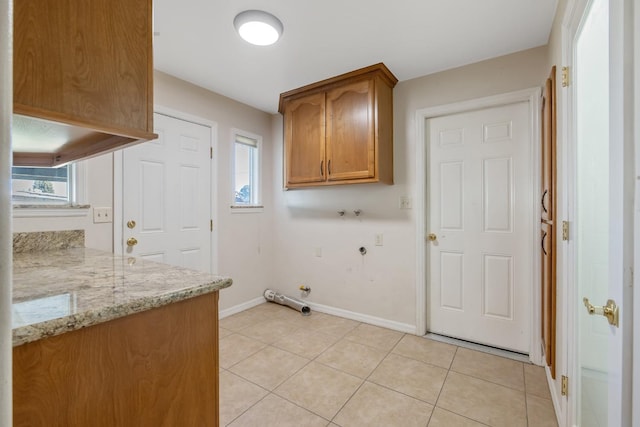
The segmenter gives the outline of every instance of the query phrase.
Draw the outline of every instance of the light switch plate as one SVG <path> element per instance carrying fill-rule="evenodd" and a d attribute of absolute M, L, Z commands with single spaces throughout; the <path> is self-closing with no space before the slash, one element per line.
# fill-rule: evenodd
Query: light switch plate
<path fill-rule="evenodd" d="M 93 207 L 93 223 L 112 223 L 112 207 Z"/>
<path fill-rule="evenodd" d="M 412 209 L 412 200 L 410 197 L 406 196 L 401 196 L 399 200 L 399 208 L 402 209 Z"/>

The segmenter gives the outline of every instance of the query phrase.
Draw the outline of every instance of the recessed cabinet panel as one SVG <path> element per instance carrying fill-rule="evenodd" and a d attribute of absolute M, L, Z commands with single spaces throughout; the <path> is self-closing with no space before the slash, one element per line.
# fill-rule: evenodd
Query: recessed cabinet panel
<path fill-rule="evenodd" d="M 318 144 L 318 140 L 324 140 L 325 97 L 323 93 L 317 93 L 294 101 L 288 105 L 285 114 L 285 133 L 290 136 L 286 140 L 286 174 L 288 183 L 301 183 L 320 182 L 325 180 L 325 148 L 323 144 Z"/>
<path fill-rule="evenodd" d="M 335 89 L 327 93 L 327 138 L 328 180 L 337 180 L 371 178 L 375 176 L 375 142 L 374 131 L 373 102 L 374 86 L 373 81 L 361 81 L 342 88 Z"/>
<path fill-rule="evenodd" d="M 377 64 L 281 94 L 279 110 L 284 116 L 285 159 L 284 180 L 286 188 L 295 188 L 330 185 L 379 182 L 393 185 L 393 117 L 392 92 L 397 80 L 383 64 Z"/>

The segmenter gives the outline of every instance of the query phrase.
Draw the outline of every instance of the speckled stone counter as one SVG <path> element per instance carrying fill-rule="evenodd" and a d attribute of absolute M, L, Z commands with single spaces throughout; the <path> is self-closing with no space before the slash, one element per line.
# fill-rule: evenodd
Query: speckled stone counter
<path fill-rule="evenodd" d="M 124 257 L 96 250 L 81 248 L 72 248 L 60 250 L 14 253 L 13 268 L 13 347 L 44 338 L 60 334 L 215 291 L 231 286 L 231 279 L 135 258 Z"/>

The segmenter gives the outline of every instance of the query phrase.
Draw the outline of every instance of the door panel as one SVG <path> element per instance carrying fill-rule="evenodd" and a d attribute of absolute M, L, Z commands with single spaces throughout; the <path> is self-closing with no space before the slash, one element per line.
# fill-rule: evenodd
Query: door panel
<path fill-rule="evenodd" d="M 483 165 L 483 216 L 484 232 L 488 233 L 495 232 L 502 232 L 511 233 L 513 230 L 512 224 L 513 220 L 513 175 L 511 158 L 498 158 L 494 159 L 485 159 Z"/>
<path fill-rule="evenodd" d="M 155 261 L 206 271 L 210 271 L 212 262 L 210 221 L 211 217 L 211 128 L 156 113 L 154 119 L 158 139 L 125 149 L 123 155 L 123 253 Z M 131 244 L 129 239 L 134 239 L 138 243 Z"/>
<path fill-rule="evenodd" d="M 529 196 L 532 183 L 529 160 L 530 144 L 529 103 L 516 104 L 436 118 L 428 120 L 430 144 L 429 159 L 429 231 L 437 236 L 429 245 L 429 262 L 430 272 L 428 330 L 432 332 L 525 353 L 529 353 L 530 339 L 531 242 L 530 233 L 532 209 Z"/>

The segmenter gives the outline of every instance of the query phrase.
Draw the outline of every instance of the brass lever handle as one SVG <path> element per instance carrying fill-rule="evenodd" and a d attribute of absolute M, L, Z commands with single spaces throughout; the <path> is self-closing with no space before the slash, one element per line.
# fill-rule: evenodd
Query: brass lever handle
<path fill-rule="evenodd" d="M 131 238 L 127 239 L 127 242 L 126 242 L 128 246 L 133 246 L 137 245 L 138 241 L 133 237 L 129 237 Z"/>
<path fill-rule="evenodd" d="M 584 297 L 583 302 L 587 310 L 590 315 L 601 315 L 607 318 L 609 324 L 614 326 L 619 327 L 619 309 L 614 301 L 610 299 L 606 302 L 608 303 L 604 306 L 595 306 L 590 303 L 588 298 Z"/>

